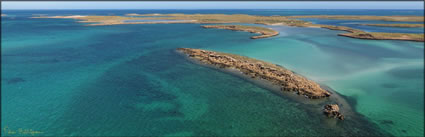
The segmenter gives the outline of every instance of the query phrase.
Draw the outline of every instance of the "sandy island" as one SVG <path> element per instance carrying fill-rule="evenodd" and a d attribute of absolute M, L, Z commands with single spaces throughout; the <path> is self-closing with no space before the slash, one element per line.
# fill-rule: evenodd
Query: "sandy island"
<path fill-rule="evenodd" d="M 5 14 L 1 14 L 1 17 L 8 16 Z"/>
<path fill-rule="evenodd" d="M 276 25 L 280 25 L 300 27 L 307 27 L 324 28 L 334 30 L 340 30 L 348 32 L 337 35 L 353 38 L 377 40 L 400 40 L 411 41 L 424 42 L 424 34 L 396 33 L 367 32 L 360 30 L 342 26 L 338 26 L 315 24 L 305 21 L 295 19 L 298 18 L 316 18 L 339 19 L 366 20 L 400 21 L 423 21 L 424 17 L 422 16 L 257 16 L 241 14 L 233 14 L 229 15 L 225 14 L 156 14 L 137 14 L 133 13 L 126 16 L 131 16 L 133 17 L 117 16 L 82 16 L 78 15 L 70 16 L 55 16 L 51 17 L 47 16 L 31 17 L 34 18 L 68 18 L 81 20 L 77 22 L 88 23 L 94 23 L 86 25 L 89 26 L 116 25 L 125 24 L 160 24 L 183 23 L 221 24 L 224 23 L 248 23 L 253 24 Z M 144 22 L 125 22 L 128 20 L 171 20 L 169 21 L 162 21 L 154 22 L 156 21 Z M 259 27 L 254 29 L 246 29 L 249 30 L 261 33 L 264 28 L 259 29 Z M 249 26 L 244 26 L 241 26 L 230 29 L 246 28 Z M 230 27 L 220 27 L 225 29 Z M 258 38 L 265 38 L 260 36 Z M 144 16 L 142 17 L 136 17 L 138 16 Z M 240 30 L 244 32 L 244 29 Z M 267 35 L 266 37 L 272 37 Z"/>

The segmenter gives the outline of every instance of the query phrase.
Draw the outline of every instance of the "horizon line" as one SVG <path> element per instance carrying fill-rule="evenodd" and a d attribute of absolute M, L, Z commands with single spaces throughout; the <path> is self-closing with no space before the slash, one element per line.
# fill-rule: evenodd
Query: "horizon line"
<path fill-rule="evenodd" d="M 348 9 L 344 8 L 340 9 L 229 9 L 231 8 L 227 9 L 227 8 L 225 9 L 0 9 L 3 10 L 425 10 L 423 9 Z"/>

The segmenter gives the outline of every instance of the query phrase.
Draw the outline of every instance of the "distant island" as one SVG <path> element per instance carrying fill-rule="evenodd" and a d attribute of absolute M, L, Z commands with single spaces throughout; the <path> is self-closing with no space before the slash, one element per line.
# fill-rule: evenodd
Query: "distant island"
<path fill-rule="evenodd" d="M 1 18 L 2 17 L 6 16 L 6 14 L 1 14 Z"/>
<path fill-rule="evenodd" d="M 375 26 L 390 27 L 394 27 L 409 28 L 417 28 L 422 27 L 423 29 L 424 25 L 425 24 L 361 24 L 359 25 L 371 26 Z"/>
<path fill-rule="evenodd" d="M 424 42 L 424 34 L 420 34 L 398 33 L 392 33 L 374 32 L 370 32 L 366 33 L 346 33 L 338 34 L 339 36 L 343 36 L 347 37 L 364 39 L 379 40 L 400 40 L 411 41 Z"/>
<path fill-rule="evenodd" d="M 225 14 L 138 14 L 132 13 L 125 16 L 82 16 L 78 15 L 68 16 L 47 16 L 31 17 L 34 18 L 68 18 L 81 20 L 82 23 L 94 23 L 86 26 L 116 25 L 123 24 L 160 24 L 183 23 L 211 24 L 234 23 L 247 23 L 252 24 L 275 25 L 279 25 L 301 27 L 308 27 L 325 28 L 333 30 L 338 30 L 347 31 L 348 33 L 337 34 L 340 36 L 363 39 L 380 40 L 400 40 L 411 41 L 424 42 L 424 34 L 395 33 L 373 32 L 367 32 L 360 30 L 342 26 L 315 24 L 306 21 L 298 20 L 296 18 L 316 18 L 339 19 L 364 20 L 400 21 L 412 21 L 423 22 L 424 16 L 324 16 L 326 15 L 320 16 L 257 16 L 242 14 L 233 14 L 229 15 Z M 238 29 L 250 27 L 248 26 L 240 25 Z M 132 20 L 137 20 L 134 22 L 129 22 Z M 140 23 L 136 21 L 140 19 Z M 261 30 L 257 28 L 256 30 Z"/>
<path fill-rule="evenodd" d="M 329 19 L 348 20 L 372 20 L 389 21 L 395 21 L 414 22 L 424 22 L 424 17 L 422 16 L 367 16 L 349 15 L 314 15 L 312 16 L 286 16 L 289 18 L 320 18 Z"/>
<path fill-rule="evenodd" d="M 395 33 L 375 32 L 366 32 L 361 30 L 355 29 L 348 27 L 343 26 L 323 25 L 317 25 L 316 27 L 324 28 L 332 30 L 339 30 L 348 32 L 350 33 L 341 33 L 337 35 L 339 36 L 343 36 L 347 37 L 363 39 L 378 40 L 402 40 L 411 41 L 424 42 L 424 34 L 403 33 Z M 312 25 L 308 27 L 314 27 L 314 25 Z"/>
<path fill-rule="evenodd" d="M 224 29 L 238 31 L 244 31 L 252 33 L 258 33 L 262 35 L 257 36 L 253 36 L 250 38 L 255 39 L 271 37 L 275 36 L 279 34 L 280 33 L 276 31 L 268 28 L 259 27 L 255 26 L 251 26 L 237 25 L 204 25 L 203 28 L 209 28 Z"/>

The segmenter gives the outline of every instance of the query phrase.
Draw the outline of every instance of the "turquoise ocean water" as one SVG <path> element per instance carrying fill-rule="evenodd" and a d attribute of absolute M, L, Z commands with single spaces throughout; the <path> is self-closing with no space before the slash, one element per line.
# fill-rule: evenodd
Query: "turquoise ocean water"
<path fill-rule="evenodd" d="M 280 31 L 280 35 L 270 38 L 253 40 L 248 37 L 255 35 L 251 33 L 201 28 L 199 24 L 151 24 L 104 26 L 88 27 L 71 19 L 30 19 L 31 14 L 64 15 L 70 14 L 87 15 L 102 15 L 136 13 L 236 13 L 263 15 L 291 15 L 336 14 L 335 10 L 142 10 L 91 10 L 81 11 L 2 11 L 9 16 L 2 17 L 1 32 L 2 72 L 1 126 L 9 130 L 30 129 L 41 132 L 39 136 L 76 135 L 225 135 L 376 135 L 419 136 L 424 134 L 424 80 L 424 50 L 423 43 L 417 42 L 382 40 L 364 40 L 335 36 L 341 32 L 324 29 L 277 26 L 265 26 Z M 331 120 L 311 109 L 310 105 L 301 103 L 275 93 L 244 79 L 234 75 L 192 63 L 174 51 L 178 47 L 197 48 L 238 54 L 255 58 L 281 65 L 331 88 L 346 98 L 357 114 L 344 121 Z M 355 10 L 339 10 L 339 14 L 362 15 L 423 15 L 423 11 L 401 10 L 371 10 L 367 11 Z M 21 135 L 20 133 L 11 134 L 2 131 L 2 135 Z"/>

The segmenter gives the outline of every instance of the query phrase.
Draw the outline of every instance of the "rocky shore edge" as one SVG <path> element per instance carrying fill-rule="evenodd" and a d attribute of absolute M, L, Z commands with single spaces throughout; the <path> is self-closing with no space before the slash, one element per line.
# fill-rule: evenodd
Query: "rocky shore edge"
<path fill-rule="evenodd" d="M 257 33 L 262 35 L 256 36 L 252 36 L 251 39 L 256 39 L 272 37 L 280 34 L 278 33 L 280 32 L 271 29 L 260 27 L 254 26 L 236 25 L 204 25 L 201 27 L 205 28 L 210 29 L 208 28 L 223 29 L 237 31 L 243 31 L 253 33 Z"/>
<path fill-rule="evenodd" d="M 332 94 L 331 93 L 321 88 L 320 85 L 299 75 L 295 74 L 291 71 L 277 65 L 258 60 L 253 59 L 237 55 L 210 51 L 198 49 L 182 48 L 178 48 L 177 51 L 183 52 L 191 58 L 198 60 L 204 63 L 216 66 L 222 68 L 232 68 L 237 70 L 253 78 L 257 77 L 268 81 L 274 84 L 280 86 L 281 91 L 295 92 L 296 94 L 305 96 L 307 98 L 314 99 L 318 99 L 328 97 Z"/>

